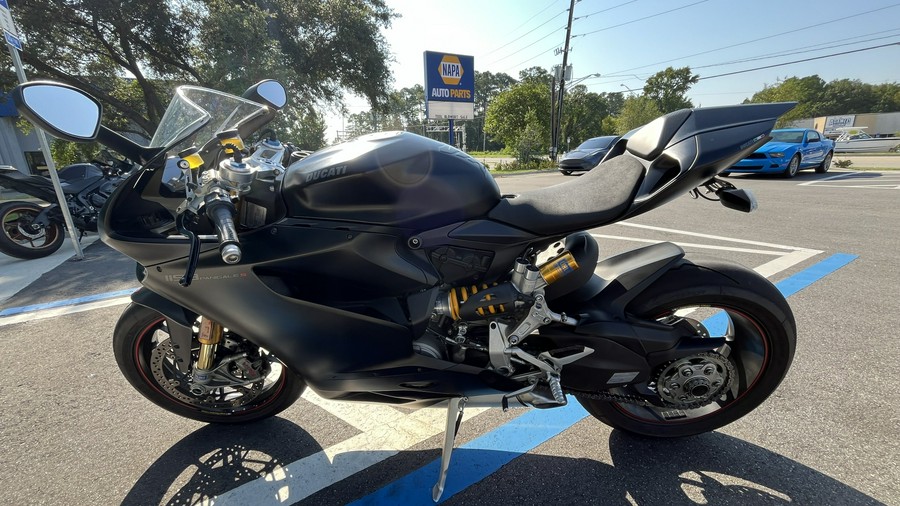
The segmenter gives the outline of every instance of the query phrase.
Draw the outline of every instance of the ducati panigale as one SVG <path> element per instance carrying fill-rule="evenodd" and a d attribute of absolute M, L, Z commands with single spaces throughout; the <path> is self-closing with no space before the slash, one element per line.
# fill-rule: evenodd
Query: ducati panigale
<path fill-rule="evenodd" d="M 449 404 L 442 467 L 433 497 L 440 497 L 458 423 L 464 406 L 557 408 L 575 398 L 596 418 L 612 427 L 646 436 L 675 437 L 713 430 L 744 416 L 767 398 L 784 378 L 794 355 L 796 332 L 791 308 L 771 282 L 749 269 L 729 262 L 689 259 L 678 245 L 663 242 L 602 259 L 596 240 L 586 230 L 619 222 L 656 208 L 689 191 L 745 213 L 756 207 L 753 195 L 715 177 L 766 142 L 776 119 L 794 104 L 767 104 L 681 110 L 665 115 L 617 141 L 601 164 L 575 181 L 505 196 L 483 165 L 454 147 L 406 132 L 375 133 L 304 156 L 289 149 L 272 134 L 258 134 L 288 101 L 285 88 L 267 79 L 238 96 L 191 86 L 179 87 L 148 147 L 139 145 L 101 125 L 101 104 L 80 90 L 50 82 L 24 83 L 12 94 L 22 115 L 59 137 L 73 141 L 97 141 L 141 165 L 111 196 L 101 212 L 100 231 L 103 242 L 138 262 L 141 285 L 114 329 L 113 344 L 120 371 L 141 394 L 170 412 L 205 422 L 248 422 L 271 416 L 291 405 L 307 386 L 326 399 L 416 406 Z"/>

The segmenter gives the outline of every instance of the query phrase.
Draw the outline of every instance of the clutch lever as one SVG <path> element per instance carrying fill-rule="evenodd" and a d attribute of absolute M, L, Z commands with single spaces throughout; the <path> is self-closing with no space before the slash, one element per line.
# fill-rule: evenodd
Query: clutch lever
<path fill-rule="evenodd" d="M 188 257 L 188 262 L 185 273 L 179 281 L 179 284 L 183 287 L 188 287 L 192 282 L 199 260 L 201 242 L 198 235 L 187 228 L 184 224 L 186 216 L 190 213 L 186 212 L 179 215 L 176 221 L 178 232 L 188 238 L 190 245 L 190 251 Z"/>

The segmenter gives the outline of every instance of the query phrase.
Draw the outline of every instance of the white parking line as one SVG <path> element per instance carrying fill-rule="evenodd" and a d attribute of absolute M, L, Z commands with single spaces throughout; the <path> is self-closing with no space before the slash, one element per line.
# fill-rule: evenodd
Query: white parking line
<path fill-rule="evenodd" d="M 900 189 L 900 173 L 891 172 L 883 173 L 861 172 L 849 172 L 839 174 L 818 180 L 799 183 L 798 186 L 823 186 L 831 188 L 858 188 L 881 189 Z M 871 184 L 861 184 L 860 181 L 871 181 Z M 854 184 L 843 184 L 841 183 L 852 183 Z"/>

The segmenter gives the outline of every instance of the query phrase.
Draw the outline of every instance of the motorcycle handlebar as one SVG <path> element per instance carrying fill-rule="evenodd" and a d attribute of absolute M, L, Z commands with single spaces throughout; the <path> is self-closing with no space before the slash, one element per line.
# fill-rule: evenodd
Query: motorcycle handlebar
<path fill-rule="evenodd" d="M 228 264 L 236 264 L 240 262 L 242 253 L 234 221 L 235 207 L 227 197 L 223 198 L 218 196 L 209 200 L 206 203 L 206 214 L 215 226 L 218 234 L 220 245 L 219 249 L 223 261 Z"/>

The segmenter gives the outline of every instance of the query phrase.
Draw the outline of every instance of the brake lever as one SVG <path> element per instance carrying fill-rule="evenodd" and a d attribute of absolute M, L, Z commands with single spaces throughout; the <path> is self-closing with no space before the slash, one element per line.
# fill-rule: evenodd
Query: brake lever
<path fill-rule="evenodd" d="M 198 235 L 186 228 L 184 224 L 185 217 L 188 213 L 186 212 L 179 215 L 176 221 L 178 231 L 190 240 L 190 251 L 188 257 L 188 263 L 183 277 L 179 280 L 179 284 L 183 287 L 188 287 L 192 282 L 199 260 L 201 242 Z"/>

